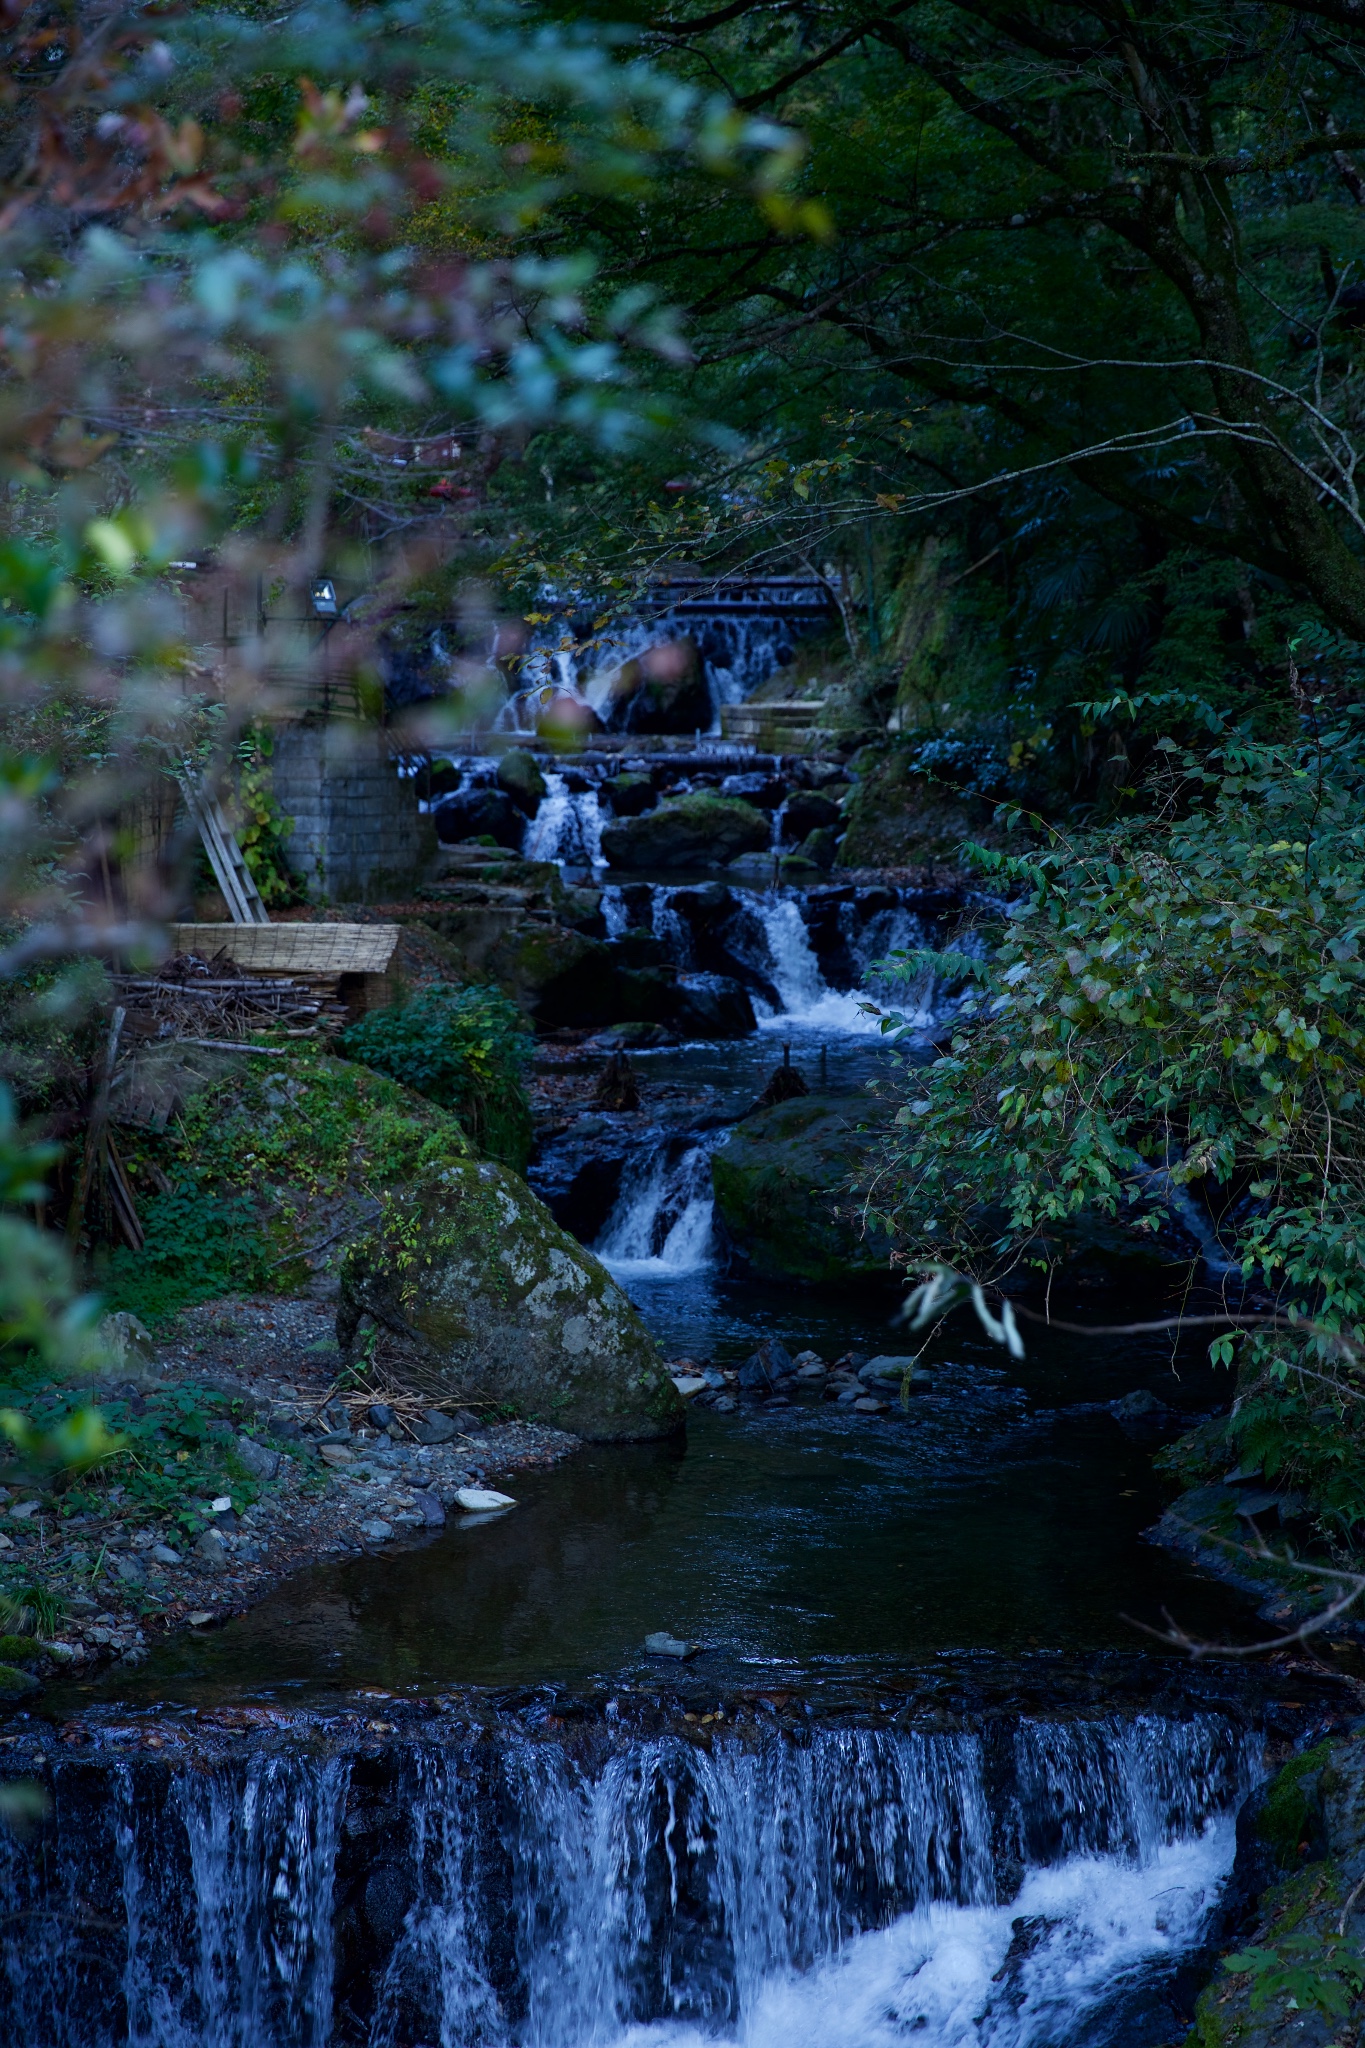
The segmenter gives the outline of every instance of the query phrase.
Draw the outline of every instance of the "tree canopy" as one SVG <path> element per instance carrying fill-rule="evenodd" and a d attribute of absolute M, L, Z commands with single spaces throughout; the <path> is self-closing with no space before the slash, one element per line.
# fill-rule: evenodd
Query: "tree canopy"
<path fill-rule="evenodd" d="M 699 86 L 718 84 L 748 113 L 775 116 L 808 142 L 799 188 L 761 217 L 680 163 L 652 197 L 590 204 L 582 215 L 610 276 L 651 286 L 683 309 L 694 362 L 679 383 L 697 416 L 724 420 L 741 440 L 680 478 L 657 466 L 642 487 L 658 508 L 650 544 L 733 544 L 760 560 L 817 552 L 839 534 L 856 553 L 866 520 L 881 551 L 928 530 L 962 536 L 962 565 L 990 561 L 1024 659 L 1047 661 L 1059 638 L 1099 648 L 1129 682 L 1163 635 L 1195 568 L 1225 637 L 1248 639 L 1281 601 L 1313 610 L 1352 638 L 1365 637 L 1365 519 L 1358 496 L 1359 357 L 1365 322 L 1365 10 L 1347 3 L 1265 5 L 1236 0 L 1014 4 L 1014 0 L 897 0 L 881 9 L 851 0 L 734 0 L 636 18 L 655 61 Z"/>

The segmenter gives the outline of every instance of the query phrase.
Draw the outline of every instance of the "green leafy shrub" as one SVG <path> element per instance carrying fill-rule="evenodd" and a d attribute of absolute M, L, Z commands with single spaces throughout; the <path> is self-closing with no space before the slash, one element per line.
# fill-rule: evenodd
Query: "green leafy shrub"
<path fill-rule="evenodd" d="M 974 860 L 992 885 L 1015 896 L 999 944 L 969 971 L 972 987 L 948 1056 L 910 1074 L 890 1158 L 894 1218 L 916 1261 L 942 1260 L 990 1281 L 1021 1262 L 1054 1260 L 1088 1211 L 1152 1232 L 1174 1213 L 1216 1258 L 1272 1289 L 1282 1309 L 1358 1342 L 1365 1319 L 1365 980 L 1365 746 L 1358 717 L 1344 713 L 1327 731 L 1276 744 L 1254 740 L 1209 712 L 1206 748 L 1158 739 L 1150 811 L 1022 858 L 976 849 Z M 1340 1536 L 1365 1519 L 1365 1429 L 1357 1375 L 1331 1336 L 1278 1332 L 1219 1338 L 1213 1356 L 1239 1367 L 1235 1414 L 1203 1444 L 1207 1464 L 1221 1471 L 1234 1458 L 1309 1496 L 1323 1530 Z M 923 960 L 903 960 L 902 973 L 922 973 Z"/>
<path fill-rule="evenodd" d="M 156 1321 L 197 1300 L 263 1286 L 269 1273 L 270 1247 L 253 1201 L 245 1193 L 224 1193 L 190 1182 L 167 1193 L 151 1195 L 139 1205 L 145 1240 L 142 1250 L 115 1249 L 100 1268 L 100 1284 L 110 1309 L 130 1309 Z"/>
<path fill-rule="evenodd" d="M 238 743 L 236 784 L 232 809 L 237 840 L 263 902 L 271 907 L 300 901 L 300 886 L 286 859 L 285 849 L 294 821 L 283 813 L 273 793 L 272 770 L 273 732 L 264 724 L 251 726 Z"/>
<path fill-rule="evenodd" d="M 522 1073 L 532 1045 L 517 1008 L 500 990 L 490 987 L 455 988 L 438 982 L 389 1007 L 358 1020 L 344 1032 L 342 1042 L 346 1053 L 456 1112 L 481 1152 L 524 1173 L 532 1142 L 532 1124 Z"/>

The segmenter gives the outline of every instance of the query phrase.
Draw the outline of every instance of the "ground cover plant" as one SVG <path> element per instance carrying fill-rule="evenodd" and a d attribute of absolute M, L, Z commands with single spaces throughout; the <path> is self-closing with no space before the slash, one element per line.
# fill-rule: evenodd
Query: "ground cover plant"
<path fill-rule="evenodd" d="M 458 1118 L 388 1077 L 351 1061 L 300 1049 L 284 1060 L 230 1058 L 165 1131 L 130 1134 L 124 1156 L 145 1213 L 147 1243 L 138 1253 L 119 1246 L 97 1260 L 96 1277 L 105 1302 L 155 1323 L 191 1302 L 239 1291 L 296 1289 L 309 1270 L 303 1255 L 316 1243 L 357 1228 L 374 1213 L 383 1192 L 428 1164 L 469 1156 L 472 1147 Z"/>

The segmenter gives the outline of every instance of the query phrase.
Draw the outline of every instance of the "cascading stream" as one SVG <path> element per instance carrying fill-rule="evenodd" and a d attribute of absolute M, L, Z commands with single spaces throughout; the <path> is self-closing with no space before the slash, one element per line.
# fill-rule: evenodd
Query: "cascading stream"
<path fill-rule="evenodd" d="M 710 1161 L 723 1133 L 657 1135 L 625 1168 L 612 1210 L 593 1248 L 621 1279 L 681 1279 L 710 1266 L 714 1255 Z M 856 991 L 831 987 L 822 969 L 798 894 L 730 887 L 734 909 L 725 926 L 726 967 L 748 971 L 753 978 L 752 999 L 761 1032 L 818 1040 L 878 1036 L 881 1024 L 876 1006 Z M 602 912 L 608 937 L 620 939 L 641 922 L 638 898 L 633 919 L 626 889 L 647 892 L 648 932 L 667 947 L 670 963 L 685 971 L 697 965 L 696 943 L 684 906 L 691 892 L 686 885 L 609 885 L 602 890 Z M 924 946 L 928 935 L 922 918 L 903 906 L 877 911 L 860 922 L 849 915 L 856 905 L 840 905 L 840 936 L 844 955 L 858 974 L 897 951 L 911 952 Z M 889 984 L 880 992 L 921 1028 L 936 1022 L 934 978 L 930 972 L 910 987 Z"/>
<path fill-rule="evenodd" d="M 1208 1712 L 1179 1722 L 1152 1715 L 1080 1724 L 995 1724 L 979 1733 L 926 1734 L 823 1727 L 806 1737 L 618 1738 L 580 1753 L 547 1738 L 426 1744 L 346 1762 L 299 1755 L 169 1773 L 153 1760 L 58 1769 L 52 1818 L 36 1840 L 0 1846 L 0 2037 L 40 2048 L 484 2048 L 617 2048 L 729 2042 L 752 2048 L 888 2048 L 912 2036 L 929 2048 L 1074 2048 L 1161 2040 L 1133 2022 L 1205 1929 L 1233 1855 L 1232 1813 L 1259 1771 L 1259 1743 Z"/>
<path fill-rule="evenodd" d="M 678 1278 L 709 1266 L 713 1256 L 713 1198 L 710 1171 L 711 1154 L 725 1134 L 719 1131 L 680 1144 L 676 1138 L 660 1140 L 627 1166 L 613 1211 L 594 1248 L 605 1264 L 619 1277 L 653 1275 Z"/>
<path fill-rule="evenodd" d="M 571 792 L 562 773 L 546 771 L 547 792 L 526 828 L 522 856 L 528 860 L 555 861 L 570 865 L 591 867 L 601 861 L 601 838 L 604 821 L 595 789 Z"/>

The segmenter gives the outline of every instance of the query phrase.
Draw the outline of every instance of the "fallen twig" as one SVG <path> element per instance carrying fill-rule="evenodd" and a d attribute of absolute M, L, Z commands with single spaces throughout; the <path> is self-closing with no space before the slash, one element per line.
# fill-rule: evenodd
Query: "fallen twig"
<path fill-rule="evenodd" d="M 259 1046 L 252 1043 L 196 1037 L 179 1037 L 166 1042 L 179 1043 L 220 1050 L 252 1053 L 275 1057 L 284 1057 L 289 1048 Z"/>

